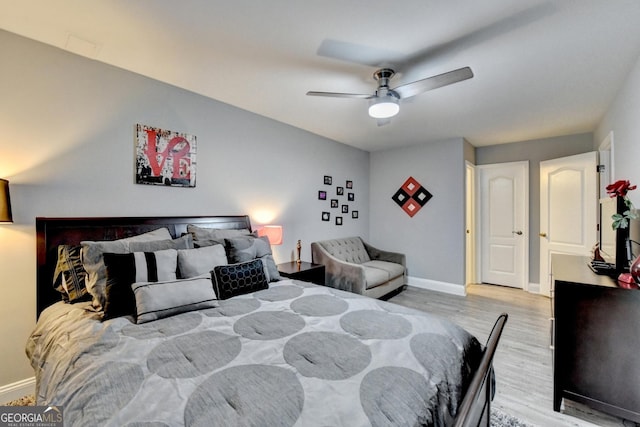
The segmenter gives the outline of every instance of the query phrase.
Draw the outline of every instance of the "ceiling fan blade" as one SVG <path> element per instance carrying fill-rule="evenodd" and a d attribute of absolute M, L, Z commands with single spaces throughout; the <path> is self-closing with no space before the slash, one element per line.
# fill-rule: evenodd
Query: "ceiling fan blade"
<path fill-rule="evenodd" d="M 330 92 L 308 91 L 305 95 L 312 96 L 334 97 L 341 98 L 349 98 L 368 99 L 373 97 L 376 95 L 364 94 L 340 93 Z"/>
<path fill-rule="evenodd" d="M 392 89 L 393 92 L 397 93 L 400 97 L 402 99 L 414 96 L 424 92 L 472 78 L 474 75 L 470 67 L 464 67 L 459 69 L 405 84 Z"/>

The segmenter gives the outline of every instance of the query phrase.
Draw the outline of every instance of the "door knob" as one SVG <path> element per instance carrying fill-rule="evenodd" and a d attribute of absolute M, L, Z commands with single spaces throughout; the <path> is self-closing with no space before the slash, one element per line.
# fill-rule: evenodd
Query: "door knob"
<path fill-rule="evenodd" d="M 538 236 L 543 237 L 547 237 L 547 234 L 543 232 L 542 232 L 538 234 L 540 235 Z"/>
<path fill-rule="evenodd" d="M 512 231 L 512 233 L 518 235 L 522 235 L 523 233 L 523 232 L 519 230 L 520 231 Z"/>

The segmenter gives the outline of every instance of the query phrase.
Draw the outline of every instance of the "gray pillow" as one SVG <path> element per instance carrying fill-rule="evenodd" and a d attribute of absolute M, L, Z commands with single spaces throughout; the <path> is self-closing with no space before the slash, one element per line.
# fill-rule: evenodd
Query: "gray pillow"
<path fill-rule="evenodd" d="M 241 263 L 257 259 L 261 259 L 265 266 L 265 272 L 269 282 L 280 280 L 282 279 L 279 273 L 273 257 L 269 241 L 266 236 L 259 237 L 247 236 L 238 237 L 225 239 L 227 251 L 228 259 L 230 263 Z"/>
<path fill-rule="evenodd" d="M 225 238 L 237 237 L 244 235 L 249 235 L 250 231 L 247 229 L 220 229 L 201 227 L 189 224 L 187 226 L 187 232 L 191 234 L 196 241 L 206 240 L 210 240 L 223 243 Z"/>
<path fill-rule="evenodd" d="M 178 267 L 181 277 L 186 278 L 192 278 L 210 272 L 215 266 L 228 264 L 226 253 L 223 245 L 216 245 L 193 249 L 178 250 Z"/>
<path fill-rule="evenodd" d="M 133 284 L 132 288 L 135 295 L 137 318 L 136 322 L 139 324 L 171 316 L 188 311 L 217 307 L 216 295 L 213 289 L 210 274 L 201 276 L 187 279 L 161 282 L 142 282 Z"/>
<path fill-rule="evenodd" d="M 173 239 L 167 228 L 161 228 L 156 230 L 136 236 L 112 241 L 85 241 L 81 242 L 82 250 L 82 263 L 87 273 L 87 279 L 86 286 L 88 291 L 93 296 L 94 306 L 103 308 L 106 300 L 106 295 L 105 291 L 106 283 L 106 270 L 103 258 L 103 253 L 116 253 L 121 254 L 130 252 L 129 246 L 131 242 L 144 242 Z"/>
<path fill-rule="evenodd" d="M 174 249 L 178 250 L 183 249 L 193 249 L 193 240 L 191 234 L 187 234 L 183 236 L 175 239 L 162 240 L 143 242 L 129 242 L 129 252 L 153 252 L 168 249 Z"/>

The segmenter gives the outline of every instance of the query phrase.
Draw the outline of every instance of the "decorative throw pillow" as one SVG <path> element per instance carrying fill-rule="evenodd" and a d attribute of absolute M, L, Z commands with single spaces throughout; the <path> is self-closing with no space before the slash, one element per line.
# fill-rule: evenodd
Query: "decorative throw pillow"
<path fill-rule="evenodd" d="M 56 290 L 60 292 L 64 301 L 72 303 L 90 300 L 91 296 L 86 287 L 87 273 L 84 268 L 81 261 L 81 247 L 69 245 L 58 245 L 58 256 L 57 263 L 54 274 L 53 285 Z"/>
<path fill-rule="evenodd" d="M 81 242 L 82 250 L 82 260 L 83 266 L 87 272 L 88 278 L 86 287 L 93 297 L 95 306 L 103 308 L 105 303 L 106 271 L 103 259 L 103 254 L 107 252 L 112 253 L 126 253 L 130 252 L 129 246 L 131 242 L 143 242 L 173 239 L 167 228 L 161 228 L 140 235 L 112 241 L 85 241 Z"/>
<path fill-rule="evenodd" d="M 240 237 L 225 239 L 228 255 L 229 262 L 234 263 L 244 262 L 255 259 L 261 259 L 264 261 L 268 282 L 275 281 L 282 279 L 279 273 L 273 257 L 269 240 L 266 236 L 259 237 L 247 236 L 240 236 Z"/>
<path fill-rule="evenodd" d="M 160 240 L 144 242 L 129 242 L 129 252 L 153 252 L 168 249 L 174 249 L 178 250 L 183 249 L 191 249 L 194 247 L 193 242 L 193 237 L 189 234 L 185 234 L 185 235 L 175 239 Z"/>
<path fill-rule="evenodd" d="M 178 268 L 181 278 L 192 278 L 210 272 L 215 266 L 228 264 L 228 262 L 225 249 L 223 245 L 216 245 L 199 248 L 182 250 L 178 250 Z"/>
<path fill-rule="evenodd" d="M 263 262 L 259 258 L 245 263 L 216 266 L 211 273 L 213 285 L 218 299 L 223 300 L 236 296 L 268 288 L 268 284 L 264 270 Z"/>
<path fill-rule="evenodd" d="M 174 248 L 155 252 L 137 252 L 125 254 L 105 253 L 103 257 L 106 268 L 106 298 L 104 306 L 104 318 L 108 319 L 128 315 L 133 315 L 137 312 L 135 298 L 131 285 L 137 282 L 152 282 L 176 280 L 177 258 L 177 252 Z"/>
<path fill-rule="evenodd" d="M 224 243 L 224 239 L 234 237 L 245 235 L 249 235 L 250 231 L 247 229 L 221 229 L 201 227 L 191 224 L 187 224 L 187 232 L 190 233 L 195 241 L 214 241 L 217 243 Z"/>
<path fill-rule="evenodd" d="M 134 283 L 131 287 L 135 296 L 136 311 L 137 315 L 136 322 L 140 324 L 189 311 L 217 307 L 216 299 L 209 273 L 203 276 L 180 280 L 157 282 L 144 282 Z"/>

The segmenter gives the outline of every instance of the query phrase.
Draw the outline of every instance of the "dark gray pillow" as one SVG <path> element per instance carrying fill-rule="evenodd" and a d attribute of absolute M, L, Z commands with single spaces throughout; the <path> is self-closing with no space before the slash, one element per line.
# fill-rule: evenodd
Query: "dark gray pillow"
<path fill-rule="evenodd" d="M 168 249 L 191 249 L 194 247 L 193 242 L 193 237 L 189 234 L 185 234 L 184 236 L 174 239 L 151 241 L 129 242 L 129 252 L 153 252 Z"/>
<path fill-rule="evenodd" d="M 223 242 L 225 238 L 229 238 L 244 235 L 249 235 L 250 231 L 247 229 L 221 229 L 201 227 L 191 224 L 187 224 L 187 232 L 191 234 L 196 241 L 211 240 L 219 242 Z"/>
<path fill-rule="evenodd" d="M 239 263 L 257 259 L 263 260 L 267 275 L 267 280 L 270 282 L 282 279 L 279 273 L 273 257 L 269 241 L 266 236 L 259 237 L 247 236 L 242 236 L 238 237 L 225 239 L 228 259 L 230 263 Z"/>
<path fill-rule="evenodd" d="M 216 266 L 211 273 L 211 277 L 217 298 L 221 300 L 248 293 L 268 288 L 268 284 L 262 260 L 257 259 L 244 263 Z"/>
<path fill-rule="evenodd" d="M 81 256 L 81 246 L 65 245 L 58 245 L 58 255 L 56 268 L 54 274 L 53 285 L 56 290 L 60 292 L 64 301 L 72 303 L 90 300 L 91 296 L 86 287 L 87 273 L 82 265 Z"/>
<path fill-rule="evenodd" d="M 184 312 L 215 307 L 217 306 L 216 298 L 208 272 L 206 275 L 187 279 L 159 282 L 142 282 L 133 284 L 132 289 L 135 295 L 137 317 L 135 321 L 139 324 L 175 315 Z"/>

